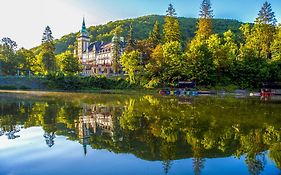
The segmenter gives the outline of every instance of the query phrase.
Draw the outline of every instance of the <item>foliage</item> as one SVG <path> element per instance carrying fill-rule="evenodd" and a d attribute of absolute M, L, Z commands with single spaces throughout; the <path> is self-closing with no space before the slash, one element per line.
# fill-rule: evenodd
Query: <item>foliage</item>
<path fill-rule="evenodd" d="M 77 57 L 73 55 L 74 54 L 69 51 L 66 52 L 59 55 L 58 54 L 56 60 L 60 61 L 60 70 L 66 74 L 80 74 L 78 73 L 82 72 L 83 67 Z"/>
<path fill-rule="evenodd" d="M 183 55 L 180 43 L 176 41 L 172 41 L 174 42 L 169 42 L 163 45 L 163 61 L 164 59 L 163 69 L 162 73 L 161 78 L 163 82 L 169 82 L 174 83 L 181 80 L 185 80 L 185 75 L 187 68 L 187 62 Z"/>
<path fill-rule="evenodd" d="M 211 8 L 211 4 L 210 0 L 203 0 L 201 4 L 200 11 L 200 15 L 199 13 L 200 18 L 209 19 L 213 18 L 213 10 Z"/>
<path fill-rule="evenodd" d="M 19 63 L 21 64 L 20 68 L 24 71 L 26 72 L 30 71 L 31 74 L 33 74 L 37 75 L 42 73 L 43 71 L 40 60 L 36 57 L 32 51 L 23 48 L 18 51 L 17 50 L 17 54 L 19 58 Z"/>
<path fill-rule="evenodd" d="M 273 60 L 280 60 L 281 58 L 281 41 L 280 43 L 281 39 L 281 26 L 278 26 L 276 30 L 277 30 L 275 36 L 274 34 L 274 38 L 273 41 L 271 45 L 272 57 Z"/>
<path fill-rule="evenodd" d="M 130 84 L 130 83 L 123 79 L 111 79 L 104 77 L 83 77 L 76 75 L 65 75 L 61 73 L 58 73 L 54 74 L 48 74 L 46 77 L 46 85 L 48 85 L 48 88 L 52 89 L 71 90 L 85 90 L 106 89 L 122 89 L 138 87 Z"/>
<path fill-rule="evenodd" d="M 177 15 L 176 12 L 176 11 L 171 3 L 170 5 L 169 3 L 169 6 L 166 12 L 166 16 L 168 16 L 173 17 Z"/>
<path fill-rule="evenodd" d="M 167 11 L 167 14 L 165 18 L 165 23 L 163 28 L 164 38 L 164 42 L 170 42 L 175 41 L 179 42 L 181 41 L 180 25 L 178 19 L 174 16 L 176 15 L 175 10 L 172 5 L 173 4 L 170 4 Z"/>
<path fill-rule="evenodd" d="M 281 81 L 280 58 L 281 60 L 280 27 L 276 26 L 276 22 L 275 15 L 271 8 L 271 4 L 266 1 L 262 7 L 254 24 L 243 24 L 234 20 L 213 19 L 213 12 L 210 0 L 203 0 L 200 9 L 199 19 L 176 17 L 176 11 L 172 4 L 169 5 L 166 16 L 151 15 L 133 19 L 122 20 L 109 23 L 105 25 L 93 26 L 89 28 L 89 34 L 91 42 L 97 40 L 112 41 L 113 45 L 113 69 L 114 73 L 120 73 L 124 71 L 128 74 L 129 82 L 133 84 L 137 84 L 144 87 L 160 87 L 175 83 L 178 81 L 195 81 L 197 85 L 209 87 L 230 87 L 258 89 L 263 82 L 272 81 Z M 72 34 L 65 36 L 58 40 L 53 40 L 52 33 L 48 25 L 44 32 L 42 40 L 42 45 L 36 48 L 32 49 L 33 53 L 24 49 L 16 50 L 16 43 L 6 37 L 0 46 L 0 63 L 1 73 L 5 75 L 15 75 L 19 69 L 23 72 L 25 70 L 30 71 L 36 75 L 56 74 L 75 75 L 82 71 L 78 61 L 72 54 L 75 50 L 76 45 L 75 41 L 77 34 Z M 123 55 L 123 50 L 120 46 L 121 39 L 123 42 L 123 36 L 127 36 L 126 41 L 127 46 Z M 69 78 L 67 81 L 71 84 L 73 79 Z M 60 54 L 55 57 L 55 52 Z"/>
<path fill-rule="evenodd" d="M 153 28 L 156 21 L 159 21 L 159 26 L 163 26 L 165 16 L 155 15 L 149 15 L 147 16 L 139 17 L 135 19 L 130 19 L 120 20 L 108 23 L 104 25 L 92 26 L 88 28 L 89 34 L 91 37 L 91 42 L 97 41 L 97 40 L 106 42 L 110 42 L 115 33 L 114 30 L 119 26 L 120 32 L 120 36 L 127 36 L 129 32 L 130 26 L 132 25 L 134 29 L 134 38 L 137 40 L 142 40 L 148 38 Z M 214 19 L 213 22 L 214 29 L 214 33 L 222 34 L 230 28 L 236 35 L 239 31 L 239 28 L 242 23 L 236 20 L 224 19 Z M 194 33 L 196 29 L 196 25 L 197 21 L 195 18 L 190 18 L 180 17 L 178 18 L 181 28 L 181 40 L 185 41 L 189 40 L 194 37 Z M 59 39 L 54 40 L 55 48 L 55 54 L 59 54 L 68 50 L 68 45 L 75 45 L 78 32 L 77 33 L 73 33 L 66 35 Z M 39 46 L 32 49 L 36 55 L 39 53 L 43 46 Z M 161 35 L 163 31 L 161 28 Z"/>
<path fill-rule="evenodd" d="M 262 24 L 273 25 L 273 26 L 275 25 L 277 21 L 275 17 L 275 13 L 272 10 L 271 4 L 267 1 L 266 0 L 258 14 L 258 17 L 256 19 L 256 23 L 258 24 Z"/>
<path fill-rule="evenodd" d="M 211 5 L 210 0 L 203 0 L 200 10 L 199 19 L 197 26 L 196 37 L 199 37 L 201 39 L 206 39 L 211 35 L 213 31 L 212 26 L 213 10 L 211 9 Z"/>
<path fill-rule="evenodd" d="M 18 67 L 19 66 L 17 62 L 18 62 L 17 58 L 15 51 L 16 53 L 14 46 L 13 46 L 15 42 L 10 39 L 6 39 L 8 38 L 1 40 L 4 41 L 3 44 L 0 44 L 0 74 L 3 75 L 15 75 Z"/>
<path fill-rule="evenodd" d="M 136 42 L 134 38 L 133 26 L 131 24 L 128 35 L 127 40 L 125 51 L 126 52 L 128 53 L 136 49 Z"/>
<path fill-rule="evenodd" d="M 136 83 L 135 74 L 139 71 L 141 70 L 141 53 L 137 51 L 133 51 L 129 53 L 124 53 L 121 58 L 120 62 L 123 68 L 123 70 L 127 72 L 129 76 L 129 79 L 131 83 Z"/>
<path fill-rule="evenodd" d="M 54 54 L 55 48 L 54 46 L 52 32 L 49 26 L 47 26 L 43 34 L 42 41 L 42 49 L 39 55 L 38 56 L 41 61 L 43 65 L 44 71 L 45 74 L 53 72 L 56 70 L 56 66 L 55 53 Z"/>
<path fill-rule="evenodd" d="M 150 48 L 154 49 L 157 45 L 161 43 L 161 34 L 160 25 L 158 21 L 156 21 L 154 25 L 153 29 L 149 36 L 148 41 L 149 41 L 151 45 Z"/>
<path fill-rule="evenodd" d="M 81 140 L 78 130 L 84 116 L 90 116 L 96 126 L 103 126 L 95 115 L 101 114 L 113 122 L 105 127 L 99 127 L 98 131 L 92 126 L 87 127 L 90 147 L 94 149 L 105 149 L 115 153 L 127 153 L 132 154 L 139 158 L 146 160 L 163 162 L 163 169 L 167 172 L 172 165 L 172 161 L 177 160 L 193 158 L 193 167 L 195 173 L 203 172 L 205 159 L 228 157 L 239 159 L 245 156 L 241 161 L 245 160 L 245 164 L 248 168 L 249 173 L 256 174 L 262 173 L 266 164 L 264 157 L 268 152 L 270 158 L 279 169 L 281 165 L 280 146 L 281 137 L 280 114 L 280 108 L 278 104 L 269 103 L 265 104 L 256 99 L 251 98 L 242 100 L 231 97 L 219 98 L 215 97 L 199 97 L 190 99 L 184 98 L 166 98 L 149 95 L 132 95 L 102 94 L 60 93 L 47 93 L 45 97 L 36 97 L 28 95 L 21 95 L 24 99 L 19 100 L 19 95 L 8 98 L 4 96 L 0 98 L 0 125 L 1 131 L 8 132 L 14 129 L 19 125 L 27 128 L 35 126 L 41 126 L 45 132 L 66 136 L 67 140 L 77 141 Z M 95 77 L 89 77 L 88 82 L 94 81 Z M 178 104 L 183 101 L 190 102 L 183 104 Z"/>
<path fill-rule="evenodd" d="M 15 51 L 17 48 L 17 43 L 10 38 L 6 37 L 4 38 L 2 38 L 1 42 L 5 48 L 6 46 L 7 48 Z"/>
<path fill-rule="evenodd" d="M 43 34 L 42 40 L 42 44 L 46 43 L 53 42 L 54 37 L 52 36 L 52 32 L 50 27 L 48 25 L 45 29 L 44 33 Z"/>

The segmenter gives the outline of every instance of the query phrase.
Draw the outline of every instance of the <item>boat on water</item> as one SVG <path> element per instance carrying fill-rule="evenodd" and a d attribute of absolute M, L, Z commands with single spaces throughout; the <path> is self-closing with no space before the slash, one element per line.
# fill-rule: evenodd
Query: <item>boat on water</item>
<path fill-rule="evenodd" d="M 267 82 L 262 84 L 264 85 L 262 86 L 260 95 L 263 97 L 279 96 L 281 96 L 281 82 Z"/>
<path fill-rule="evenodd" d="M 199 94 L 199 93 L 195 88 L 196 84 L 193 82 L 181 81 L 177 83 L 172 87 L 170 88 L 166 88 L 159 91 L 159 94 L 163 95 L 167 95 L 184 96 L 195 96 Z"/>

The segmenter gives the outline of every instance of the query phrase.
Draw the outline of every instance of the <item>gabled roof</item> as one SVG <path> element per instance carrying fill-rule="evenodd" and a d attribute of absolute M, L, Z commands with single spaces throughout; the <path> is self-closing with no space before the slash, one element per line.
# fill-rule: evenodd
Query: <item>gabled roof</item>
<path fill-rule="evenodd" d="M 98 51 L 99 51 L 103 44 L 102 42 L 98 41 L 96 42 L 95 42 L 89 45 L 88 50 L 89 52 L 93 50 L 94 48 Z"/>
<path fill-rule="evenodd" d="M 107 42 L 105 43 L 101 41 L 97 41 L 93 43 L 91 43 L 88 47 L 88 52 L 90 52 L 94 50 L 95 47 L 97 53 L 98 52 L 100 51 L 100 50 L 109 48 L 110 49 L 112 47 L 113 43 L 111 42 Z M 126 44 L 125 42 L 120 42 L 121 47 L 124 48 Z M 87 50 L 83 51 L 85 53 L 86 51 Z"/>

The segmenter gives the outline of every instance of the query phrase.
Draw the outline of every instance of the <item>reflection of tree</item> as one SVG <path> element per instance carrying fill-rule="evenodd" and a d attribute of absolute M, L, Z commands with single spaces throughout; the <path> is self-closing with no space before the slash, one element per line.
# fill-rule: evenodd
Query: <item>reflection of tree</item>
<path fill-rule="evenodd" d="M 93 99 L 85 101 L 79 100 L 72 102 L 71 98 L 64 100 L 59 99 L 41 100 L 28 103 L 20 103 L 2 104 L 0 111 L 0 133 L 12 131 L 14 126 L 23 125 L 25 127 L 38 126 L 42 126 L 45 132 L 44 137 L 48 146 L 54 146 L 55 135 L 64 135 L 70 140 L 79 140 L 84 149 L 84 153 L 86 153 L 87 144 L 96 149 L 106 149 L 118 153 L 130 153 L 146 160 L 153 160 L 162 161 L 164 172 L 168 173 L 171 167 L 173 160 L 193 157 L 193 164 L 194 174 L 200 174 L 204 168 L 205 158 L 222 157 L 227 157 L 233 155 L 239 157 L 245 155 L 247 164 L 251 173 L 256 174 L 262 172 L 265 165 L 262 153 L 270 149 L 269 156 L 280 169 L 281 165 L 280 141 L 281 142 L 280 108 L 276 105 L 271 106 L 269 116 L 265 118 L 263 112 L 267 110 L 267 106 L 251 100 L 239 100 L 231 98 L 220 99 L 220 98 L 199 97 L 194 99 L 192 105 L 189 103 L 178 103 L 180 99 L 167 97 L 163 98 L 150 95 L 142 96 L 97 95 Z M 83 137 L 79 133 L 77 123 L 87 124 L 79 126 L 89 133 Z M 83 108 L 86 113 L 86 119 L 82 112 Z"/>
<path fill-rule="evenodd" d="M 43 120 L 43 128 L 45 132 L 44 136 L 46 143 L 49 147 L 51 147 L 55 144 L 54 139 L 56 138 L 55 133 L 57 130 L 56 123 L 57 125 L 56 119 L 58 112 L 59 107 L 55 104 L 50 103 L 46 108 Z"/>
<path fill-rule="evenodd" d="M 50 133 L 46 133 L 43 135 L 45 139 L 46 143 L 50 148 L 55 144 L 54 141 L 54 140 L 56 137 L 54 132 Z"/>
<path fill-rule="evenodd" d="M 0 137 L 4 135 L 5 132 L 3 132 L 5 131 L 0 128 Z"/>
<path fill-rule="evenodd" d="M 163 160 L 162 165 L 163 163 L 163 169 L 165 174 L 168 174 L 169 170 L 170 170 L 172 165 L 172 161 L 170 161 L 175 159 L 175 154 L 176 148 L 174 144 L 172 143 L 170 143 L 165 141 L 163 142 L 162 143 L 160 149 L 161 159 Z"/>
<path fill-rule="evenodd" d="M 202 158 L 193 158 L 193 163 L 194 175 L 200 175 L 203 168 L 204 168 L 204 164 L 205 160 Z"/>
<path fill-rule="evenodd" d="M 170 169 L 171 169 L 172 163 L 172 161 L 170 160 L 163 160 L 162 165 L 163 163 L 163 169 L 165 174 L 168 174 Z"/>
<path fill-rule="evenodd" d="M 6 137 L 7 136 L 9 140 L 15 139 L 21 136 L 17 135 L 14 135 L 20 131 L 20 127 L 18 126 L 11 126 L 11 129 L 6 133 Z"/>
<path fill-rule="evenodd" d="M 279 169 L 281 169 L 281 143 L 277 143 L 273 145 L 270 149 L 269 156 L 274 162 Z"/>
<path fill-rule="evenodd" d="M 261 155 L 247 155 L 246 158 L 246 163 L 248 166 L 248 167 L 250 174 L 254 175 L 258 175 L 262 173 L 264 169 L 265 163 L 265 158 L 264 154 L 259 154 Z"/>

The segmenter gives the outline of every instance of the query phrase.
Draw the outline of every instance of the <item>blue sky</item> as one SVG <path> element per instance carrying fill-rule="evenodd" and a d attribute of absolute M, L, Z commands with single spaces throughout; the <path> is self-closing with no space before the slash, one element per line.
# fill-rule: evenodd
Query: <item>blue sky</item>
<path fill-rule="evenodd" d="M 0 39 L 7 36 L 10 37 L 23 47 L 30 48 L 40 44 L 43 31 L 46 25 L 50 25 L 51 28 L 55 37 L 58 38 L 71 32 L 76 32 L 80 29 L 83 16 L 86 18 L 87 26 L 93 25 L 102 24 L 119 19 L 131 18 L 151 14 L 165 14 L 165 12 L 169 3 L 173 4 L 179 16 L 188 17 L 197 17 L 202 0 L 0 0 L 0 19 L 1 23 L 0 32 Z M 265 0 L 211 0 L 215 18 L 225 18 L 236 19 L 245 22 L 253 22 Z M 281 22 L 281 0 L 268 0 L 272 5 L 273 11 L 274 11 L 279 22 Z"/>

